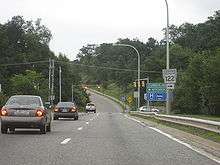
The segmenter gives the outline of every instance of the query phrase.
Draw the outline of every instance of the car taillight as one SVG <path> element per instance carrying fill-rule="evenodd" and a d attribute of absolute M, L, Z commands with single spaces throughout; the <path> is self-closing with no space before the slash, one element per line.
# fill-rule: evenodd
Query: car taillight
<path fill-rule="evenodd" d="M 7 109 L 6 108 L 2 108 L 1 111 L 1 116 L 6 116 L 7 114 Z"/>
<path fill-rule="evenodd" d="M 59 110 L 60 109 L 56 108 L 55 107 L 54 112 L 58 112 Z"/>
<path fill-rule="evenodd" d="M 77 110 L 76 107 L 74 107 L 70 109 L 71 112 L 75 112 Z"/>
<path fill-rule="evenodd" d="M 37 117 L 41 117 L 44 116 L 44 110 L 42 109 L 37 109 L 36 111 L 36 115 Z"/>

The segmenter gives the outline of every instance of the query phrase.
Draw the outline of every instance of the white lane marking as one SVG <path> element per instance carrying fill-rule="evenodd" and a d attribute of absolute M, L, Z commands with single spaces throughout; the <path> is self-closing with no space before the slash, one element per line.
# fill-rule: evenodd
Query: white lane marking
<path fill-rule="evenodd" d="M 90 122 L 86 122 L 87 126 L 89 123 Z"/>
<path fill-rule="evenodd" d="M 97 115 L 98 117 L 100 113 L 97 113 Z"/>
<path fill-rule="evenodd" d="M 83 128 L 84 127 L 79 127 L 78 130 L 82 130 Z"/>
<path fill-rule="evenodd" d="M 220 163 L 220 159 L 217 157 L 210 154 L 206 152 L 201 149 L 199 149 L 190 145 L 190 144 L 184 142 L 176 138 L 171 135 L 164 132 L 156 128 L 152 127 L 147 127 L 169 138 L 172 140 L 173 140 L 181 144 L 194 151 L 214 161 L 218 163 Z M 142 123 L 142 122 L 138 120 L 133 118 L 126 115 L 124 115 L 125 117 L 130 119 L 136 122 L 141 123 Z"/>
<path fill-rule="evenodd" d="M 68 138 L 64 140 L 60 143 L 63 144 L 67 144 L 71 139 L 72 138 Z"/>
<path fill-rule="evenodd" d="M 218 163 L 220 163 L 220 159 L 206 152 L 201 149 L 196 148 L 187 143 L 184 142 L 176 138 L 171 135 L 164 132 L 158 129 L 153 127 L 148 127 L 151 129 L 171 139 L 181 144 L 194 151 L 214 161 Z"/>

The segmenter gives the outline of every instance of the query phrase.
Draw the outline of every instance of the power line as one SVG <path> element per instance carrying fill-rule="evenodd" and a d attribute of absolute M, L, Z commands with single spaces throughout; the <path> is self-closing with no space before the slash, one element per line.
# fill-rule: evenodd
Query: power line
<path fill-rule="evenodd" d="M 91 68 L 104 69 L 112 70 L 121 71 L 133 72 L 137 72 L 137 70 L 129 69 L 116 68 L 108 67 L 99 66 L 91 65 L 82 64 L 78 64 L 71 62 L 55 61 L 58 63 L 68 63 L 73 65 L 87 67 Z M 157 71 L 140 71 L 143 73 L 160 73 L 161 75 L 161 72 Z"/>
<path fill-rule="evenodd" d="M 0 64 L 0 66 L 7 66 L 5 67 L 9 66 L 13 66 L 26 65 L 36 64 L 41 63 L 48 63 L 48 59 L 47 61 L 35 61 L 31 62 L 17 63 L 4 64 Z"/>
<path fill-rule="evenodd" d="M 71 62 L 57 61 L 54 62 L 59 63 L 68 64 L 66 63 L 73 65 L 79 66 L 92 68 L 103 69 L 111 70 L 120 71 L 133 72 L 137 72 L 137 70 L 131 69 L 116 68 L 100 66 L 90 65 L 83 64 L 79 64 Z M 45 61 L 34 61 L 30 62 L 18 63 L 0 64 L 1 67 L 15 66 L 28 65 L 34 64 L 47 63 L 48 63 L 48 60 L 43 60 Z M 140 71 L 143 73 L 152 73 L 161 74 L 161 72 L 157 71 Z"/>

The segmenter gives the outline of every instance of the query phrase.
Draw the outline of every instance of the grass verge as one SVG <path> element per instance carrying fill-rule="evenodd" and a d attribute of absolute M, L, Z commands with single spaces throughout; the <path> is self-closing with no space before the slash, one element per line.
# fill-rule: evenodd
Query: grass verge
<path fill-rule="evenodd" d="M 149 120 L 154 122 L 158 124 L 160 124 L 170 127 L 180 130 L 184 131 L 191 134 L 202 137 L 202 138 L 210 140 L 215 142 L 220 143 L 220 134 L 210 131 L 199 128 L 194 127 L 192 126 L 188 126 L 180 124 L 170 122 L 166 121 L 163 121 L 150 116 L 144 116 L 136 114 L 131 114 L 129 115 L 133 116 Z"/>

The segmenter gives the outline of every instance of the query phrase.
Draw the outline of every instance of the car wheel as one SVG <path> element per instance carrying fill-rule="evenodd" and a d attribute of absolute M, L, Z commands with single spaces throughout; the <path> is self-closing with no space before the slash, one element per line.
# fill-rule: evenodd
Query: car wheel
<path fill-rule="evenodd" d="M 75 116 L 74 120 L 78 120 L 78 116 Z"/>
<path fill-rule="evenodd" d="M 45 124 L 43 124 L 40 129 L 40 131 L 42 134 L 46 134 L 46 129 L 47 129 Z"/>
<path fill-rule="evenodd" d="M 9 128 L 9 131 L 13 133 L 15 132 L 15 128 Z"/>
<path fill-rule="evenodd" d="M 49 132 L 51 132 L 51 124 L 50 122 L 46 128 L 46 131 Z"/>
<path fill-rule="evenodd" d="M 58 120 L 58 117 L 53 117 L 53 120 Z"/>
<path fill-rule="evenodd" d="M 1 133 L 3 134 L 7 134 L 7 128 L 8 130 L 7 126 L 6 126 L 2 124 L 1 127 Z"/>
<path fill-rule="evenodd" d="M 96 113 L 96 110 L 93 112 Z"/>

